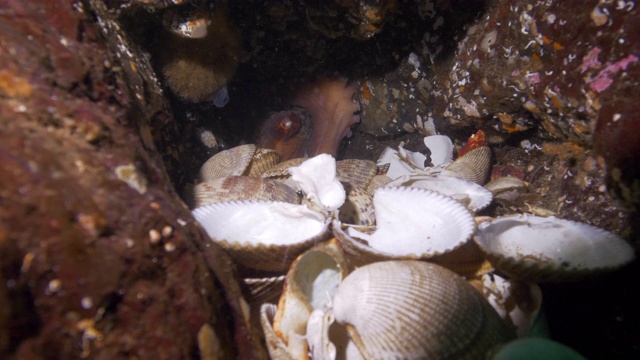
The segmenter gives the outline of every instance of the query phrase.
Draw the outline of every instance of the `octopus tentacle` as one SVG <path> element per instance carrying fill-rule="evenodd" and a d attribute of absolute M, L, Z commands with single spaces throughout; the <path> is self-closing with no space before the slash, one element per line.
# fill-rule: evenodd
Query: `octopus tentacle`
<path fill-rule="evenodd" d="M 313 120 L 313 126 L 310 139 L 306 149 L 307 156 L 314 156 L 318 154 L 325 153 L 336 156 L 340 143 L 343 138 L 351 136 L 351 126 L 360 120 L 358 113 L 360 109 L 359 104 L 353 100 L 356 89 L 353 85 L 348 84 L 346 79 L 338 78 L 324 78 L 303 88 L 295 97 L 292 104 L 304 108 L 309 111 Z"/>
<path fill-rule="evenodd" d="M 314 156 L 325 152 L 335 157 L 342 139 L 351 136 L 351 126 L 360 121 L 359 114 L 360 109 L 359 104 L 352 99 L 357 88 L 352 85 L 348 84 L 346 79 L 338 78 L 323 78 L 315 82 L 302 87 L 290 103 L 295 107 L 271 115 L 268 119 L 264 121 L 259 130 L 256 145 L 260 147 L 275 149 L 280 155 L 282 160 L 298 157 Z"/>

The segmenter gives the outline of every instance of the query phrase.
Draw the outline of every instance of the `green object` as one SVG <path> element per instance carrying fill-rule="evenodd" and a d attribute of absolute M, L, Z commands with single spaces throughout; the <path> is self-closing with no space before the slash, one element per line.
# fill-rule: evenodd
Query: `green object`
<path fill-rule="evenodd" d="M 542 306 L 535 320 L 528 333 L 527 337 L 549 338 L 549 332 L 548 325 L 546 317 L 544 310 L 544 306 Z"/>
<path fill-rule="evenodd" d="M 584 357 L 574 350 L 560 343 L 548 339 L 531 337 L 516 340 L 501 346 L 492 351 L 487 358 L 493 360 L 587 360 Z"/>

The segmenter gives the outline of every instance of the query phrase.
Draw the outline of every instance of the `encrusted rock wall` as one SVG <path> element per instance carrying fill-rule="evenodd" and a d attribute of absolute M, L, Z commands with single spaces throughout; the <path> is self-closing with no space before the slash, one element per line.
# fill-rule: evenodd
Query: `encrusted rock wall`
<path fill-rule="evenodd" d="M 84 4 L 73 1 L 6 1 L 0 4 L 0 357 L 20 359 L 81 358 L 121 359 L 142 358 L 168 359 L 189 358 L 230 358 L 237 354 L 249 358 L 264 355 L 253 341 L 242 312 L 242 300 L 231 263 L 221 251 L 207 243 L 206 236 L 173 190 L 154 141 L 160 131 L 170 138 L 171 132 L 162 128 L 162 120 L 171 117 L 167 104 L 146 68 L 138 68 L 124 38 L 120 38 L 118 56 L 112 59 L 96 19 L 114 39 L 123 36 L 108 18 L 93 15 Z"/>
<path fill-rule="evenodd" d="M 640 73 L 640 12 L 633 1 L 593 0 L 582 1 L 466 0 L 432 1 L 360 0 L 333 2 L 293 1 L 122 0 L 50 1 L 0 0 L 0 358 L 216 358 L 265 356 L 252 332 L 232 264 L 206 237 L 174 191 L 188 184 L 198 166 L 211 154 L 235 144 L 253 141 L 259 124 L 272 111 L 281 110 L 300 84 L 319 75 L 345 76 L 356 84 L 362 122 L 338 155 L 375 160 L 385 146 L 397 146 L 400 140 L 420 142 L 419 124 L 451 137 L 458 146 L 479 129 L 486 131 L 498 171 L 519 173 L 529 184 L 526 202 L 494 209 L 495 214 L 514 211 L 538 211 L 593 224 L 618 233 L 638 246 L 638 213 L 640 168 L 635 160 L 640 146 L 637 92 Z M 638 268 L 637 264 L 610 277 L 578 284 L 547 285 L 545 295 L 551 333 L 589 357 L 637 354 L 638 320 L 637 299 L 628 286 Z M 163 64 L 184 54 L 176 49 L 187 48 L 205 62 L 214 55 L 202 54 L 186 40 L 168 41 L 163 16 L 174 7 L 209 9 L 225 23 L 221 48 L 209 49 L 231 74 L 224 74 L 231 100 L 221 109 L 203 96 L 183 96 L 189 85 L 172 91 L 165 85 Z M 625 209 L 610 197 L 611 188 L 631 206 Z"/>

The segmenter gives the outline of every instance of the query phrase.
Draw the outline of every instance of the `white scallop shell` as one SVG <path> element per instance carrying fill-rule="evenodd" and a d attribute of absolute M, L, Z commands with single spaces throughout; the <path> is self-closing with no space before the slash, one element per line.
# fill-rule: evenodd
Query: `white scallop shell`
<path fill-rule="evenodd" d="M 201 224 L 213 241 L 221 245 L 237 263 L 249 268 L 267 271 L 281 271 L 287 269 L 293 259 L 316 242 L 324 237 L 327 232 L 330 220 L 321 213 L 308 209 L 306 206 L 281 202 L 249 201 L 230 201 L 203 206 L 193 210 L 194 217 Z"/>
<path fill-rule="evenodd" d="M 449 197 L 436 192 L 417 188 L 385 187 L 377 190 L 374 195 L 374 204 L 377 228 L 371 235 L 350 228 L 348 234 L 368 242 L 368 246 L 374 251 L 394 256 L 419 258 L 428 257 L 444 253 L 460 246 L 468 240 L 475 230 L 475 223 L 470 213 L 463 205 Z"/>
<path fill-rule="evenodd" d="M 437 265 L 419 261 L 386 261 L 371 264 L 358 268 L 345 278 L 333 299 L 333 313 L 337 322 L 348 324 L 347 328 L 352 339 L 358 347 L 364 358 L 401 359 L 481 359 L 489 348 L 511 339 L 513 335 L 493 309 L 478 291 L 453 272 Z"/>
<path fill-rule="evenodd" d="M 632 261 L 635 257 L 633 248 L 623 239 L 612 233 L 587 224 L 550 217 L 541 217 L 528 214 L 504 217 L 480 224 L 476 233 L 474 239 L 496 268 L 514 277 L 537 281 L 560 280 L 588 275 L 588 274 L 616 269 Z"/>
<path fill-rule="evenodd" d="M 420 175 L 413 175 L 411 176 L 404 176 L 389 183 L 388 186 L 407 186 L 432 190 L 451 197 L 465 205 L 471 211 L 476 212 L 485 208 L 492 202 L 492 192 L 473 182 L 455 177 L 440 175 L 436 176 Z"/>

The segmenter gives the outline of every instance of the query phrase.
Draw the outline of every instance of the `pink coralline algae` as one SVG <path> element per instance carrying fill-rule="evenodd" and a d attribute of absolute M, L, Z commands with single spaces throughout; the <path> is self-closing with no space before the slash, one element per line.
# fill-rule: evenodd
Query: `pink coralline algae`
<path fill-rule="evenodd" d="M 541 82 L 540 74 L 537 72 L 533 73 L 529 73 L 526 75 L 525 76 L 529 84 L 529 85 L 533 85 L 537 84 Z"/>
<path fill-rule="evenodd" d="M 589 82 L 590 89 L 594 91 L 599 93 L 605 90 L 613 83 L 613 79 L 610 78 L 610 76 L 615 74 L 622 70 L 626 70 L 627 66 L 638 61 L 638 57 L 634 55 L 630 55 L 612 64 L 608 64 L 604 69 L 599 72 L 593 80 Z"/>
<path fill-rule="evenodd" d="M 600 68 L 601 64 L 597 56 L 601 53 L 601 49 L 596 47 L 589 51 L 589 52 L 583 59 L 581 70 L 581 74 L 592 68 Z"/>

